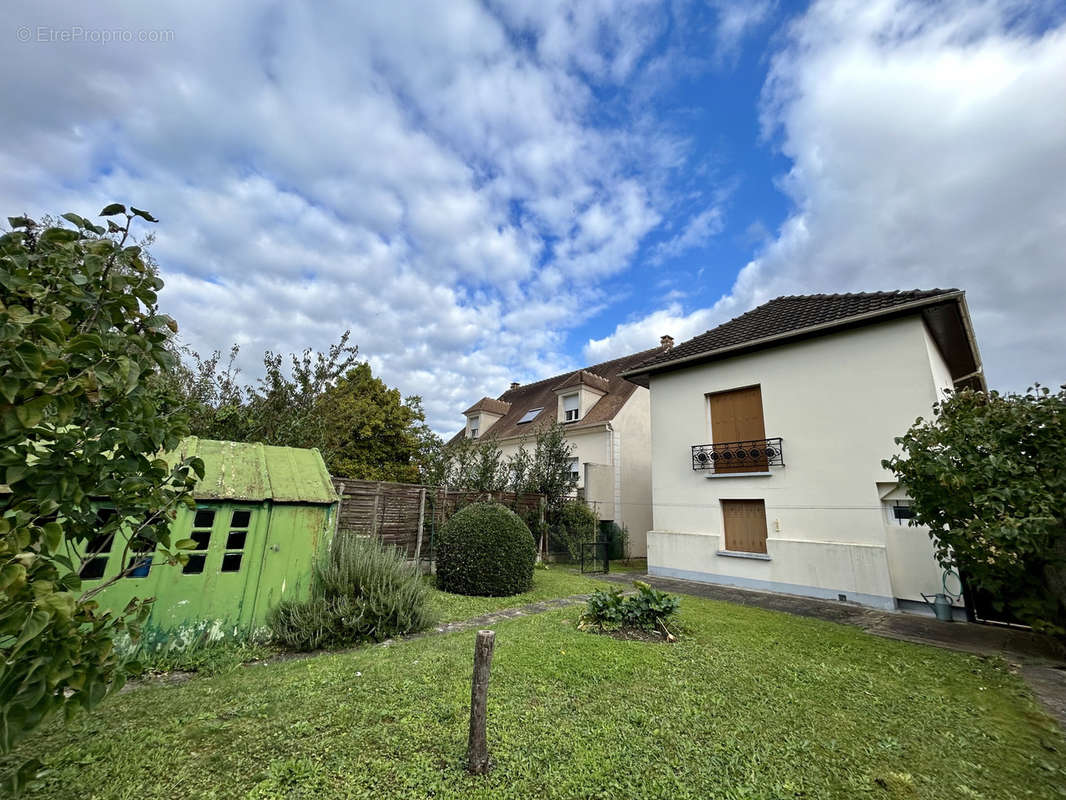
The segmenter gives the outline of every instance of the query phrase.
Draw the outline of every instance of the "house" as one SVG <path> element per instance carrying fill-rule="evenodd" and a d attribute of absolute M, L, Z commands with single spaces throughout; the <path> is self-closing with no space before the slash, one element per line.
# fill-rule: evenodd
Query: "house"
<path fill-rule="evenodd" d="M 170 565 L 132 547 L 125 567 L 141 562 L 132 573 L 107 587 L 96 597 L 102 607 L 120 610 L 133 598 L 156 597 L 146 628 L 160 635 L 205 623 L 222 630 L 251 629 L 264 625 L 269 608 L 283 599 L 301 599 L 309 591 L 313 562 L 328 546 L 336 523 L 338 499 L 322 457 L 316 450 L 188 438 L 167 458 L 172 461 L 196 456 L 203 460 L 206 474 L 193 490 L 194 508 L 180 507 L 171 528 L 171 541 L 195 540 L 185 565 Z M 89 542 L 85 552 L 98 555 L 84 564 L 80 573 L 85 589 L 98 587 L 121 572 L 125 538 L 113 536 Z M 103 520 L 112 512 L 103 500 L 96 513 Z"/>
<path fill-rule="evenodd" d="M 858 603 L 879 608 L 926 611 L 921 595 L 945 591 L 927 529 L 910 527 L 907 494 L 880 462 L 899 451 L 894 442 L 948 390 L 964 387 L 985 388 L 980 359 L 962 290 L 935 290 L 779 297 L 623 372 L 623 376 L 650 389 L 654 528 L 648 534 L 648 566 L 650 574 Z"/>
<path fill-rule="evenodd" d="M 491 438 L 507 459 L 523 446 L 533 449 L 537 433 L 556 421 L 563 425 L 567 442 L 572 448 L 572 461 L 579 494 L 598 512 L 601 522 L 611 521 L 628 530 L 630 557 L 644 557 L 646 533 L 651 526 L 651 476 L 649 391 L 621 376 L 623 372 L 671 349 L 674 340 L 664 335 L 659 347 L 569 372 L 526 385 L 515 383 L 497 398 L 484 397 L 465 411 L 466 428 L 454 438 Z"/>

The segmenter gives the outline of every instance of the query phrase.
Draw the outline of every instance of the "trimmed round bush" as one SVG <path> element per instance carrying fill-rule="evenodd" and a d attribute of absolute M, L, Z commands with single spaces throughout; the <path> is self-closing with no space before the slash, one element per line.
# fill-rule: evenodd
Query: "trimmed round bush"
<path fill-rule="evenodd" d="M 438 588 L 451 593 L 480 596 L 508 596 L 531 589 L 536 551 L 530 530 L 518 515 L 498 503 L 476 503 L 465 507 L 454 514 L 440 530 L 436 547 L 436 579 Z"/>

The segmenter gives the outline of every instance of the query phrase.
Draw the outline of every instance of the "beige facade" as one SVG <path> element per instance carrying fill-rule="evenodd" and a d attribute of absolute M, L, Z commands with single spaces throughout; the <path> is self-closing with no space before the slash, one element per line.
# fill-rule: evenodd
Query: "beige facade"
<path fill-rule="evenodd" d="M 654 518 L 647 545 L 649 573 L 859 603 L 886 609 L 919 607 L 923 594 L 942 592 L 942 576 L 927 532 L 895 519 L 893 507 L 906 499 L 881 461 L 897 451 L 894 442 L 952 386 L 952 373 L 919 313 L 807 338 L 650 375 L 652 497 Z M 780 437 L 784 464 L 746 473 L 723 474 L 694 468 L 691 447 L 712 442 L 709 394 L 754 386 L 760 389 L 766 438 Z M 729 552 L 725 541 L 723 501 L 762 500 L 765 506 L 765 552 Z"/>

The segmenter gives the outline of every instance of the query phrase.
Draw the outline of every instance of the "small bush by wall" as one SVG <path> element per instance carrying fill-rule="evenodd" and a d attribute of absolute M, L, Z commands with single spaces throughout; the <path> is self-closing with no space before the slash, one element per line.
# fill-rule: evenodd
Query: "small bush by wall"
<path fill-rule="evenodd" d="M 482 596 L 505 596 L 527 591 L 531 588 L 535 553 L 533 537 L 525 523 L 514 512 L 497 503 L 476 503 L 462 509 L 452 516 L 442 528 L 438 537 L 436 555 L 437 585 L 441 590 L 458 594 Z"/>
<path fill-rule="evenodd" d="M 311 598 L 303 601 L 284 601 L 271 610 L 268 623 L 274 638 L 280 645 L 297 650 L 309 650 L 350 645 L 366 641 L 381 641 L 390 637 L 423 630 L 432 623 L 429 601 L 429 590 L 416 567 L 408 563 L 400 553 L 371 539 L 342 532 L 335 541 L 330 556 L 326 562 L 314 568 Z"/>
<path fill-rule="evenodd" d="M 595 511 L 582 501 L 576 500 L 565 503 L 559 512 L 553 528 L 553 534 L 557 542 L 565 547 L 567 553 L 572 561 L 580 560 L 582 543 L 598 540 L 599 521 Z"/>

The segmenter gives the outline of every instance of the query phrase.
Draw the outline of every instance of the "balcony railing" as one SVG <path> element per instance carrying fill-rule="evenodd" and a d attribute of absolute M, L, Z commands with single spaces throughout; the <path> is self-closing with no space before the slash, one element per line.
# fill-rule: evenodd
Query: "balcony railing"
<path fill-rule="evenodd" d="M 766 439 L 719 443 L 692 446 L 692 469 L 697 470 L 708 470 L 718 473 L 764 472 L 773 466 L 784 466 L 781 437 Z"/>

